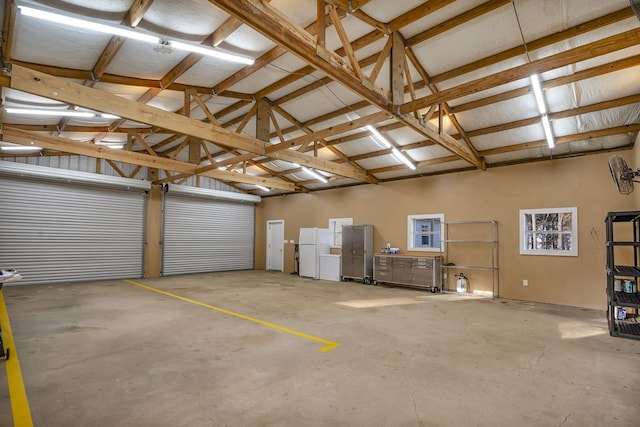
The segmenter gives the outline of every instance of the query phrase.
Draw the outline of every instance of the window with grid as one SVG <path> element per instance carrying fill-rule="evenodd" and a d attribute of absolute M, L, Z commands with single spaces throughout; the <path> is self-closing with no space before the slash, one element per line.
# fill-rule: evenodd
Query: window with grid
<path fill-rule="evenodd" d="M 520 254 L 564 256 L 578 256 L 578 228 L 577 207 L 561 208 L 538 209 L 520 210 Z"/>
<path fill-rule="evenodd" d="M 408 215 L 408 236 L 407 249 L 414 251 L 442 251 L 441 243 L 442 244 L 441 234 L 442 226 L 444 219 L 444 214 L 425 214 L 421 215 Z"/>

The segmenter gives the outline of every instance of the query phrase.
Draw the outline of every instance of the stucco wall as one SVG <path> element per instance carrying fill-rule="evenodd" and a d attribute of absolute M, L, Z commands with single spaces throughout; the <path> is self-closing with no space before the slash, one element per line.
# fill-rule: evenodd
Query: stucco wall
<path fill-rule="evenodd" d="M 380 248 L 389 241 L 407 254 L 407 216 L 413 214 L 444 213 L 446 221 L 491 219 L 499 221 L 499 277 L 500 297 L 601 309 L 605 309 L 605 238 L 604 217 L 608 211 L 636 209 L 639 205 L 635 196 L 622 196 L 618 194 L 611 179 L 607 163 L 610 153 L 579 157 L 450 174 L 301 194 L 265 198 L 256 211 L 256 268 L 265 269 L 266 220 L 284 219 L 285 225 L 285 239 L 297 241 L 299 227 L 328 227 L 328 218 L 353 217 L 355 223 L 375 225 L 374 248 Z M 519 255 L 519 209 L 578 207 L 579 235 L 579 252 L 577 257 Z M 285 271 L 293 271 L 293 244 L 285 244 Z M 484 274 L 469 271 L 471 287 L 486 287 Z M 637 155 L 637 150 L 619 152 L 631 165 Z M 528 286 L 523 286 L 523 279 L 528 280 Z"/>

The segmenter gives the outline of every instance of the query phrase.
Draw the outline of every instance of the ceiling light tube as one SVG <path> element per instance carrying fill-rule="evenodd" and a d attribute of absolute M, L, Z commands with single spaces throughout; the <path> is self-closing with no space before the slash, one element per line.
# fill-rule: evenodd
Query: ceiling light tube
<path fill-rule="evenodd" d="M 120 117 L 114 115 L 87 111 L 65 110 L 28 109 L 16 108 L 6 108 L 5 112 L 9 114 L 34 115 L 41 116 L 71 117 L 84 118 L 95 118 L 116 119 L 120 119 Z"/>
<path fill-rule="evenodd" d="M 542 117 L 542 123 L 544 131 L 548 146 L 550 149 L 554 148 L 555 144 L 554 139 L 552 132 L 548 115 L 544 114 Z"/>
<path fill-rule="evenodd" d="M 392 147 L 391 143 L 374 127 L 371 125 L 367 125 L 366 124 L 365 129 L 372 133 L 373 137 L 373 139 L 383 146 L 383 148 L 388 148 Z"/>
<path fill-rule="evenodd" d="M 231 62 L 235 62 L 247 65 L 253 65 L 255 62 L 253 58 L 247 57 L 226 52 L 219 49 L 211 48 L 175 41 L 168 41 L 168 45 L 176 49 L 191 52 L 224 60 Z"/>
<path fill-rule="evenodd" d="M 542 91 L 540 80 L 538 74 L 534 74 L 530 76 L 530 81 L 531 81 L 535 97 L 540 114 L 546 114 L 546 106 Z"/>
<path fill-rule="evenodd" d="M 138 32 L 118 27 L 102 24 L 95 22 L 77 18 L 20 5 L 18 9 L 22 15 L 60 24 L 71 26 L 76 28 L 80 28 L 111 35 L 115 35 L 150 43 L 160 43 L 160 37 Z"/>
<path fill-rule="evenodd" d="M 33 146 L 23 146 L 17 145 L 19 146 L 4 146 L 0 147 L 1 151 L 27 151 L 42 150 L 42 148 L 41 147 Z"/>
<path fill-rule="evenodd" d="M 260 185 L 256 185 L 257 188 L 261 190 L 266 192 L 270 192 L 270 189 L 266 187 Z"/>
<path fill-rule="evenodd" d="M 416 166 L 402 153 L 396 148 L 394 146 L 392 149 L 392 154 L 399 160 L 406 164 L 410 169 L 415 170 L 416 170 Z"/>
<path fill-rule="evenodd" d="M 95 144 L 98 145 L 114 149 L 123 149 L 124 147 L 124 143 L 110 142 L 99 142 Z"/>
<path fill-rule="evenodd" d="M 148 43 L 164 45 L 180 50 L 192 52 L 225 60 L 250 65 L 254 64 L 254 59 L 248 57 L 226 52 L 216 48 L 189 44 L 177 41 L 168 40 L 158 36 L 139 32 L 116 26 L 107 25 L 88 20 L 75 18 L 68 16 L 20 5 L 18 9 L 22 15 L 56 23 L 106 34 L 119 36 Z"/>
<path fill-rule="evenodd" d="M 328 180 L 324 178 L 324 177 L 312 170 L 306 167 L 302 166 L 302 170 L 303 170 L 316 179 L 324 183 L 328 183 Z"/>
<path fill-rule="evenodd" d="M 42 116 L 54 116 L 77 117 L 88 118 L 97 116 L 96 114 L 91 112 L 87 112 L 70 110 L 53 110 L 31 109 L 6 108 L 5 112 L 9 114 L 35 115 Z"/>

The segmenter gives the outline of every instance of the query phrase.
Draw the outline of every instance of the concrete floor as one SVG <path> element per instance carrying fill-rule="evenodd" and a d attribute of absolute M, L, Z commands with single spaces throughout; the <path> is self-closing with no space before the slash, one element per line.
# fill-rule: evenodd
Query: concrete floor
<path fill-rule="evenodd" d="M 338 348 L 320 352 L 327 344 L 120 281 L 44 286 L 5 286 L 4 293 L 35 426 L 404 426 L 640 426 L 640 341 L 608 337 L 604 312 L 558 306 L 502 300 L 475 299 L 415 290 L 309 280 L 277 272 L 252 271 L 178 276 L 138 281 L 174 294 L 340 344 Z M 12 426 L 5 371 L 0 372 L 0 426 Z"/>

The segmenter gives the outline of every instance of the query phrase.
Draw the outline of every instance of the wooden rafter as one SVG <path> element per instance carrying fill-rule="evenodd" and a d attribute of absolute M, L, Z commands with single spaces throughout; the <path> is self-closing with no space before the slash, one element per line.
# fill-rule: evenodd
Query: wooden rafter
<path fill-rule="evenodd" d="M 338 157 L 343 160 L 347 160 L 351 166 L 367 174 L 367 171 L 355 162 L 348 161 L 348 157 L 345 155 L 324 138 L 318 138 L 317 141 L 323 146 L 327 148 Z M 278 113 L 291 122 L 301 130 L 308 134 L 314 133 L 309 127 L 304 127 L 301 123 L 290 114 L 280 107 L 274 105 L 274 109 L 278 111 Z M 303 150 L 303 144 L 298 151 L 304 152 L 309 151 L 314 149 L 314 147 L 309 148 L 307 145 Z"/>
<path fill-rule="evenodd" d="M 543 88 L 547 89 L 564 85 L 610 73 L 624 69 L 640 65 L 640 55 L 630 57 L 609 63 L 578 71 L 570 75 L 559 77 L 542 82 Z M 452 107 L 452 111 L 455 113 L 466 111 L 514 98 L 532 93 L 529 87 L 526 87 L 512 90 Z"/>
<path fill-rule="evenodd" d="M 371 81 L 375 82 L 377 79 L 386 59 L 387 59 L 391 50 L 393 40 L 392 37 L 388 37 L 386 42 L 382 50 L 379 54 L 375 64 L 370 73 L 369 78 Z"/>
<path fill-rule="evenodd" d="M 314 132 L 295 138 L 288 140 L 283 143 L 268 146 L 265 150 L 265 154 L 270 154 L 284 149 L 297 146 L 315 140 L 332 136 L 337 134 L 349 132 L 380 121 L 390 118 L 389 114 L 383 112 L 379 112 L 371 115 L 353 120 L 318 131 Z"/>
<path fill-rule="evenodd" d="M 640 124 L 632 124 L 632 125 L 612 127 L 612 128 L 602 129 L 564 136 L 556 138 L 555 143 L 556 145 L 560 145 L 576 141 L 586 140 L 594 138 L 602 137 L 626 133 L 636 132 L 640 131 Z M 535 148 L 547 148 L 547 143 L 545 139 L 540 141 L 534 141 L 486 150 L 482 151 L 483 155 L 492 155 L 518 151 Z"/>
<path fill-rule="evenodd" d="M 2 60 L 7 62 L 11 61 L 11 55 L 13 47 L 13 41 L 15 22 L 17 8 L 15 0 L 7 0 L 5 4 L 4 15 L 4 22 L 2 34 L 2 52 L 4 56 Z"/>
<path fill-rule="evenodd" d="M 490 0 L 461 14 L 417 34 L 407 39 L 407 46 L 413 46 L 437 35 L 461 25 L 498 8 L 511 3 L 511 0 Z"/>
<path fill-rule="evenodd" d="M 524 78 L 536 73 L 540 73 L 609 53 L 640 44 L 640 29 L 635 29 L 611 36 L 559 53 L 496 73 L 489 76 L 473 80 L 459 85 L 402 105 L 400 109 L 403 114 L 427 107 L 433 103 L 452 100 Z"/>
<path fill-rule="evenodd" d="M 452 135 L 456 140 L 461 136 L 467 146 L 476 156 L 480 156 L 477 150 L 449 106 L 446 102 L 438 103 L 438 128 L 442 133 L 443 125 L 443 113 L 446 113 L 450 121 L 457 130 L 459 134 L 458 137 Z M 435 84 L 431 82 L 431 78 L 430 77 L 416 56 L 412 48 L 409 48 L 405 50 L 407 56 L 418 72 L 424 82 L 427 82 L 427 86 L 433 94 L 438 93 L 439 91 Z M 409 84 L 407 85 L 413 94 L 414 89 L 409 77 L 408 78 Z M 435 104 L 431 106 L 429 111 L 437 106 Z M 430 117 L 430 113 L 428 111 L 426 117 Z M 414 95 L 411 100 L 415 100 Z M 417 110 L 414 114 L 419 114 Z"/>
<path fill-rule="evenodd" d="M 392 32 L 397 31 L 413 22 L 426 16 L 454 2 L 456 0 L 427 0 L 427 1 L 405 13 L 395 18 L 388 23 L 389 31 Z"/>
<path fill-rule="evenodd" d="M 485 163 L 456 140 L 438 132 L 430 126 L 403 113 L 399 115 L 393 107 L 392 103 L 380 89 L 363 85 L 360 79 L 345 68 L 340 57 L 333 52 L 325 51 L 319 54 L 320 47 L 316 45 L 315 40 L 312 36 L 296 25 L 292 23 L 283 15 L 268 5 L 250 0 L 208 0 L 234 16 L 243 20 L 246 24 L 284 47 L 333 79 L 347 87 L 377 107 L 389 113 L 415 131 L 432 139 L 436 142 L 477 167 L 483 169 Z"/>
<path fill-rule="evenodd" d="M 31 145 L 35 142 L 38 146 L 48 149 L 74 154 L 117 161 L 155 168 L 186 173 L 192 175 L 196 174 L 196 165 L 171 159 L 145 154 L 113 149 L 103 146 L 99 146 L 57 137 L 37 134 L 6 126 L 3 132 L 4 137 L 12 142 L 23 145 Z M 211 170 L 201 174 L 219 180 L 262 185 L 294 192 L 296 186 L 276 179 L 271 179 L 218 170 Z"/>
<path fill-rule="evenodd" d="M 338 15 L 335 8 L 330 6 L 329 8 L 329 15 L 333 24 L 335 30 L 342 44 L 342 46 L 351 65 L 352 72 L 361 80 L 363 79 L 363 74 L 348 37 L 344 28 L 342 25 L 341 19 Z"/>
<path fill-rule="evenodd" d="M 122 21 L 122 24 L 128 26 L 133 27 L 137 27 L 146 11 L 150 8 L 154 0 L 134 0 L 132 5 L 129 9 L 125 17 Z"/>
<path fill-rule="evenodd" d="M 213 89 L 213 93 L 218 94 L 263 68 L 274 60 L 287 53 L 287 50 L 280 46 L 277 46 L 256 59 L 253 65 L 247 66 L 238 71 L 228 78 L 217 84 Z M 312 23 L 304 29 L 311 35 L 315 35 L 317 28 L 317 23 Z M 256 93 L 255 98 L 267 97 L 268 93 Z"/>
<path fill-rule="evenodd" d="M 570 28 L 535 40 L 527 43 L 527 47 L 522 45 L 490 56 L 450 70 L 437 75 L 432 76 L 432 83 L 437 84 L 442 82 L 485 67 L 499 63 L 523 54 L 527 51 L 532 51 L 543 48 L 570 38 L 593 31 L 605 26 L 610 25 L 633 16 L 633 10 L 628 7 L 623 9 L 589 21 L 582 23 Z"/>
<path fill-rule="evenodd" d="M 326 0 L 326 3 L 328 3 L 338 7 L 348 12 L 352 12 L 357 10 L 361 8 L 372 0 Z"/>

